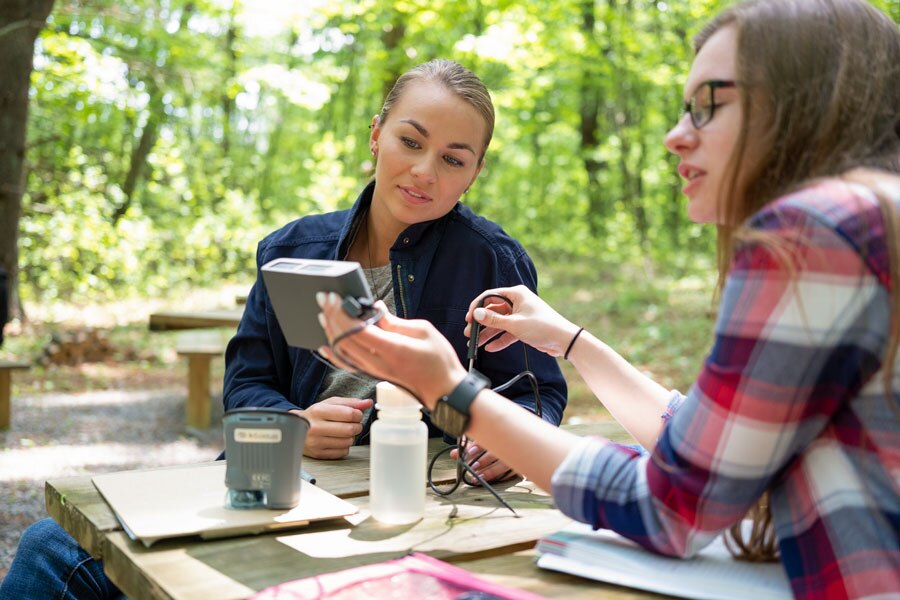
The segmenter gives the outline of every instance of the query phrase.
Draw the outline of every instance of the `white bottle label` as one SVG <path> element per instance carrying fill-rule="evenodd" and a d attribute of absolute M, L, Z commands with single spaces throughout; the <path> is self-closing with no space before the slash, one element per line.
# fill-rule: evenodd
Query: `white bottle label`
<path fill-rule="evenodd" d="M 271 444 L 282 442 L 282 433 L 281 429 L 264 429 L 242 428 L 239 427 L 234 429 L 234 441 L 242 443 L 266 443 Z"/>

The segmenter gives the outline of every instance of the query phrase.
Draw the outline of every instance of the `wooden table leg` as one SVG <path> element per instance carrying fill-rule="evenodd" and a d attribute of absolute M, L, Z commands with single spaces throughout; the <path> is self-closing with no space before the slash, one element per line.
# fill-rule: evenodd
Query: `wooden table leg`
<path fill-rule="evenodd" d="M 11 402 L 11 372 L 6 369 L 0 369 L 0 430 L 8 430 L 10 426 Z"/>
<path fill-rule="evenodd" d="M 186 407 L 186 426 L 205 429 L 209 427 L 211 411 L 210 384 L 210 365 L 212 357 L 210 354 L 188 354 L 188 397 Z"/>

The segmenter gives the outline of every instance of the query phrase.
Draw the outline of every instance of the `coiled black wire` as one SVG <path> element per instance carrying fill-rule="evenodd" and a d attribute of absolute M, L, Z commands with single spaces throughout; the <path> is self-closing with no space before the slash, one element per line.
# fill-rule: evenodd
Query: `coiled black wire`
<path fill-rule="evenodd" d="M 447 497 L 456 491 L 462 482 L 473 486 L 480 485 L 488 491 L 505 507 L 518 517 L 515 511 L 489 483 L 504 480 L 512 471 L 508 470 L 488 483 L 472 466 L 486 454 L 486 449 L 470 459 L 465 455 L 469 439 L 462 435 L 456 442 L 434 455 L 428 465 L 427 480 L 430 488 L 437 494 L 443 497 Z M 381 320 L 384 316 L 384 311 L 375 308 L 375 313 L 359 324 L 338 335 L 329 345 L 337 358 L 352 368 L 348 373 L 361 379 L 380 380 L 366 372 L 340 352 L 338 347 L 341 342 Z M 535 415 L 542 418 L 542 406 L 537 378 L 529 368 L 527 346 L 522 343 L 525 369 L 508 381 L 492 389 L 498 393 L 505 391 L 523 378 L 527 377 L 535 400 Z M 433 473 L 434 466 L 440 457 L 454 450 L 458 450 L 456 462 L 456 478 L 449 488 L 442 489 L 434 482 Z M 467 352 L 469 363 L 469 371 L 474 369 L 479 346 L 478 339 L 482 328 L 481 324 L 473 320 Z M 482 307 L 488 298 L 499 298 L 512 308 L 513 304 L 509 298 L 499 294 L 488 294 L 481 297 L 478 306 Z M 408 393 L 421 403 L 420 399 L 409 389 L 400 383 L 384 379 Z M 316 352 L 312 352 L 316 358 L 331 368 L 338 368 Z M 363 431 L 357 439 L 356 444 L 367 434 L 367 427 L 364 423 Z M 501 331 L 480 345 L 486 345 L 501 335 Z M 422 404 L 426 414 L 431 414 Z"/>

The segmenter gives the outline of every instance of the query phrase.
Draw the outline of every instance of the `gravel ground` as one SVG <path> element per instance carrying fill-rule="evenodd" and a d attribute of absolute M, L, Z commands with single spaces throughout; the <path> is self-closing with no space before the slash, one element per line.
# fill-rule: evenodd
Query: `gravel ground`
<path fill-rule="evenodd" d="M 46 479 L 213 460 L 223 446 L 221 426 L 222 407 L 221 396 L 213 397 L 213 427 L 200 431 L 186 429 L 184 425 L 185 389 L 172 388 L 152 391 L 108 391 L 73 394 L 56 394 L 14 395 L 10 430 L 0 433 L 0 569 L 0 580 L 5 577 L 14 556 L 20 535 L 29 524 L 46 516 L 43 488 Z"/>

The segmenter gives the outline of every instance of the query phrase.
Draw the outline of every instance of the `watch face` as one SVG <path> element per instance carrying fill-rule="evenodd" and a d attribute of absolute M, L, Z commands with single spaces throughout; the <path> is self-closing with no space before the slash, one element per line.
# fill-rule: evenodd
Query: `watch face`
<path fill-rule="evenodd" d="M 432 422 L 452 437 L 460 437 L 464 432 L 467 422 L 467 418 L 455 409 L 444 400 L 440 400 L 436 405 L 431 418 Z"/>

